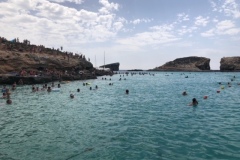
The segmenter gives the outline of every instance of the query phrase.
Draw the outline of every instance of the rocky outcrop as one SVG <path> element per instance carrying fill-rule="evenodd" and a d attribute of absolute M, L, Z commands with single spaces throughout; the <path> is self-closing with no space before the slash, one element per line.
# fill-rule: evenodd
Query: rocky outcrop
<path fill-rule="evenodd" d="M 210 59 L 208 58 L 202 57 L 198 57 L 192 56 L 194 57 L 187 57 L 175 59 L 174 61 L 167 62 L 167 63 L 159 67 L 153 69 L 153 70 L 158 71 L 201 71 L 210 70 Z"/>
<path fill-rule="evenodd" d="M 99 67 L 101 68 L 108 68 L 112 71 L 119 71 L 119 69 L 120 63 L 111 63 L 113 64 L 109 64 L 101 66 Z"/>
<path fill-rule="evenodd" d="M 58 49 L 51 48 L 46 48 L 43 46 L 29 45 L 31 44 L 25 42 L 21 43 L 17 41 L 11 42 L 5 39 L 0 37 L 0 84 L 13 84 L 14 82 L 18 83 L 20 81 L 24 84 L 28 84 L 47 83 L 53 81 L 66 81 L 75 80 L 92 79 L 96 79 L 96 76 L 106 75 L 110 75 L 113 73 L 109 71 L 104 71 L 104 72 L 96 70 L 90 62 L 86 60 L 84 55 L 80 55 L 69 52 L 63 52 Z"/>
<path fill-rule="evenodd" d="M 240 57 L 223 57 L 225 58 L 221 58 L 220 65 L 220 71 L 240 71 Z"/>
<path fill-rule="evenodd" d="M 29 84 L 38 84 L 47 83 L 55 81 L 60 81 L 58 82 L 65 81 L 83 80 L 90 79 L 96 79 L 96 76 L 91 73 L 84 73 L 86 74 L 78 75 L 64 75 L 60 78 L 55 76 L 15 76 L 6 74 L 2 75 L 0 75 L 0 84 L 8 84 L 10 85 L 16 82 L 18 85 L 25 84 L 31 85 Z"/>

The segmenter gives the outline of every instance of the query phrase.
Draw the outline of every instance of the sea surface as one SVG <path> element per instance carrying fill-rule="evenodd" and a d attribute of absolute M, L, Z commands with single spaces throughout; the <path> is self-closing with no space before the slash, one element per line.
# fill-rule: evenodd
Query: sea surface
<path fill-rule="evenodd" d="M 240 84 L 240 73 L 214 72 L 151 72 L 145 75 L 119 75 L 100 77 L 95 80 L 77 81 L 61 84 L 61 91 L 48 93 L 46 91 L 32 92 L 30 85 L 19 87 L 11 94 L 13 105 L 6 105 L 4 99 L 0 99 L 0 160 L 7 160 L 121 160 L 240 160 Z M 199 103 L 197 107 L 187 106 L 195 97 Z M 70 93 L 75 95 L 74 100 L 69 97 Z M 125 94 L 126 89 L 130 90 L 129 95 Z M 187 96 L 182 95 L 183 90 L 187 92 Z M 83 87 L 83 83 L 91 84 Z M 227 86 L 229 81 L 232 87 Z M 202 98 L 208 96 L 207 100 Z M 109 83 L 114 83 L 110 87 Z M 94 89 L 97 84 L 98 89 Z M 81 91 L 77 92 L 78 87 Z"/>

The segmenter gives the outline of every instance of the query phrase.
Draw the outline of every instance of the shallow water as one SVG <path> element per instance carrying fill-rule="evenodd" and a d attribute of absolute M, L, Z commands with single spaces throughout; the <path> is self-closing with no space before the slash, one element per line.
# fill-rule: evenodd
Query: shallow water
<path fill-rule="evenodd" d="M 127 159 L 131 160 L 142 159 L 152 159 L 171 160 L 187 159 L 200 160 L 213 159 L 236 160 L 240 159 L 240 84 L 240 77 L 239 73 L 199 73 L 161 72 L 154 75 L 139 75 L 120 77 L 128 79 L 119 81 L 120 75 L 115 75 L 104 80 L 100 76 L 97 80 L 78 81 L 62 84 L 61 92 L 31 92 L 31 86 L 18 87 L 16 91 L 12 92 L 13 105 L 5 105 L 5 100 L 0 99 L 0 159 L 33 160 L 43 160 L 47 159 L 56 160 L 103 159 Z M 196 107 L 188 106 L 194 96 L 200 104 Z M 99 89 L 89 91 L 89 86 L 95 88 L 97 84 Z M 185 90 L 189 93 L 186 97 L 180 94 Z M 217 82 L 222 82 L 225 87 L 223 90 Z M 83 86 L 84 81 L 92 84 L 88 86 Z M 69 98 L 70 93 L 75 95 L 74 99 Z M 124 94 L 126 89 L 130 91 L 129 95 Z M 208 99 L 204 100 L 203 95 L 208 95 Z M 229 81 L 233 87 L 226 86 Z M 81 89 L 80 93 L 76 92 L 77 88 Z M 231 80 L 235 74 L 235 79 L 231 82 Z M 111 82 L 114 86 L 108 86 Z M 221 89 L 221 93 L 215 92 Z M 185 78 L 186 74 L 190 78 Z"/>

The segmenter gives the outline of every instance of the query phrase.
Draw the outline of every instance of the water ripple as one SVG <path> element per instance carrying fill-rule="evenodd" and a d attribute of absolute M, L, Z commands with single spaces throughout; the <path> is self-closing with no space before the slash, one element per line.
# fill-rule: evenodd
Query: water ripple
<path fill-rule="evenodd" d="M 103 159 L 159 159 L 163 160 L 176 159 L 195 159 L 199 160 L 214 159 L 222 159 L 235 160 L 240 159 L 240 136 L 239 86 L 234 82 L 231 87 L 227 87 L 227 83 L 235 73 L 184 73 L 184 76 L 179 73 L 168 73 L 162 72 L 152 76 L 144 75 L 127 76 L 127 81 L 119 81 L 119 74 L 111 77 L 113 86 L 108 86 L 109 82 L 100 78 L 96 80 L 79 81 L 63 84 L 60 92 L 55 92 L 49 93 L 43 92 L 31 93 L 31 86 L 26 86 L 20 87 L 12 93 L 13 105 L 0 107 L 0 159 L 33 160 L 49 159 L 54 160 Z M 198 107 L 192 107 L 186 106 L 194 96 L 200 101 Z M 92 88 L 97 84 L 99 89 L 90 91 L 88 86 L 82 86 L 83 82 L 91 83 Z M 186 96 L 180 95 L 185 89 L 189 95 Z M 225 85 L 224 89 L 217 83 L 221 81 Z M 70 93 L 75 95 L 74 99 L 69 98 Z M 129 95 L 124 94 L 126 89 L 130 91 Z M 208 99 L 204 100 L 203 95 L 208 95 Z M 81 89 L 80 93 L 76 92 L 77 87 Z M 4 103 L 4 99 L 0 99 L 0 104 Z M 221 88 L 221 93 L 215 93 Z M 190 76 L 185 80 L 185 75 Z"/>

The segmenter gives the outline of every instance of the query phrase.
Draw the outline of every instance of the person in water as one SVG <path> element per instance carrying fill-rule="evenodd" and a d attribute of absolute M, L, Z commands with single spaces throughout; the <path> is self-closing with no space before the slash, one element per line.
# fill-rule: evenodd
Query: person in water
<path fill-rule="evenodd" d="M 73 94 L 72 94 L 70 94 L 70 98 L 72 98 L 73 100 L 74 96 Z"/>
<path fill-rule="evenodd" d="M 35 86 L 33 84 L 32 86 L 32 92 L 35 92 L 36 90 Z"/>
<path fill-rule="evenodd" d="M 10 99 L 11 92 L 10 91 L 7 87 L 6 90 L 6 92 L 5 92 L 7 96 L 8 99 Z"/>
<path fill-rule="evenodd" d="M 183 96 L 187 95 L 187 92 L 185 90 L 182 94 Z"/>
<path fill-rule="evenodd" d="M 12 90 L 15 90 L 16 88 L 16 82 L 14 82 L 12 86 Z"/>
<path fill-rule="evenodd" d="M 129 90 L 127 88 L 126 93 L 127 94 L 129 94 Z"/>
<path fill-rule="evenodd" d="M 78 87 L 77 92 L 80 92 L 80 89 Z"/>
<path fill-rule="evenodd" d="M 2 98 L 7 98 L 7 94 L 4 92 L 2 96 Z"/>
<path fill-rule="evenodd" d="M 12 105 L 12 100 L 11 99 L 7 99 L 6 103 L 10 105 L 11 103 Z"/>
<path fill-rule="evenodd" d="M 7 88 L 6 89 L 6 85 L 4 85 L 2 89 L 2 93 L 5 93 Z"/>
<path fill-rule="evenodd" d="M 51 92 L 51 87 L 49 86 L 48 85 L 47 92 Z"/>
<path fill-rule="evenodd" d="M 198 104 L 198 100 L 197 102 L 196 98 L 193 98 L 192 101 L 193 102 L 188 105 L 191 106 L 197 106 Z"/>

